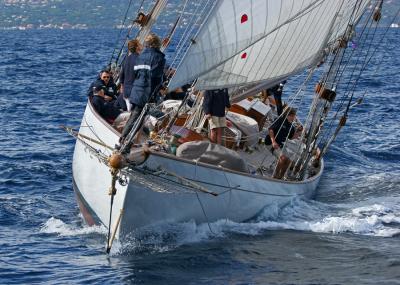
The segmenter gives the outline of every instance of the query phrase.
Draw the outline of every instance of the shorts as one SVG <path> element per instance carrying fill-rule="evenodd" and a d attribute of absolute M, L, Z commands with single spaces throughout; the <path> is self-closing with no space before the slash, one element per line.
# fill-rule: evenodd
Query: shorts
<path fill-rule="evenodd" d="M 212 129 L 226 127 L 226 118 L 224 117 L 220 117 L 213 116 L 208 120 L 209 126 L 209 128 Z"/>

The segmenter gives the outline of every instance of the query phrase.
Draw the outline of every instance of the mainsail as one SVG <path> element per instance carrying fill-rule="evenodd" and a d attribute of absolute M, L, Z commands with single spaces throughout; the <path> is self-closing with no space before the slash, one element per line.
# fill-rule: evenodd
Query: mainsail
<path fill-rule="evenodd" d="M 348 25 L 356 22 L 361 16 L 370 0 L 364 0 L 251 0 L 233 0 L 229 1 L 217 1 L 213 11 L 205 21 L 186 53 L 169 85 L 171 90 L 198 78 L 196 85 L 198 89 L 210 89 L 250 85 L 260 83 L 271 83 L 299 72 L 312 65 L 316 64 L 324 55 L 324 49 L 344 34 Z"/>

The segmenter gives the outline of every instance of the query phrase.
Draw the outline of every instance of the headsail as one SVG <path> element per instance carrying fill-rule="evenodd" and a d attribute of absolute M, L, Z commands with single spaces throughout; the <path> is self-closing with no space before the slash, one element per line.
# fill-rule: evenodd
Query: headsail
<path fill-rule="evenodd" d="M 274 82 L 280 78 L 286 77 L 303 70 L 319 61 L 327 44 L 333 41 L 344 33 L 351 19 L 355 22 L 361 15 L 370 0 L 306 0 L 302 1 L 290 0 L 234 0 L 230 1 L 218 1 L 213 12 L 202 26 L 197 36 L 188 50 L 170 83 L 171 90 L 199 77 L 197 84 L 198 89 L 210 89 L 248 85 L 260 82 Z"/>

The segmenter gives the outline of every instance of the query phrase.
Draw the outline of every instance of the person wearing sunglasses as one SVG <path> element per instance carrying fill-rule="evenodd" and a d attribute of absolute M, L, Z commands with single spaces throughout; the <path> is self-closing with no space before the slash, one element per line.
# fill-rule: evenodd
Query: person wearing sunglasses
<path fill-rule="evenodd" d="M 118 94 L 117 87 L 113 80 L 112 80 L 110 72 L 107 70 L 102 70 L 99 77 L 92 85 L 92 92 L 91 100 L 92 104 L 96 110 L 103 118 L 113 120 L 119 115 L 121 111 L 115 106 L 115 101 Z"/>

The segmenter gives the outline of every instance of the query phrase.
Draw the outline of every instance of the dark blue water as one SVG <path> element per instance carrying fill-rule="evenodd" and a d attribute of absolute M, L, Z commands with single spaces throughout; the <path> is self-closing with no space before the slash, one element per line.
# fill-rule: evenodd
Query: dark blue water
<path fill-rule="evenodd" d="M 60 129 L 60 125 L 79 126 L 86 102 L 85 91 L 98 70 L 109 60 L 115 40 L 116 31 L 98 30 L 66 31 L 58 30 L 0 31 L 0 111 L 1 134 L 0 139 L 0 278 L 1 284 L 219 284 L 400 284 L 400 82 L 399 78 L 400 54 L 400 29 L 391 29 L 378 50 L 375 61 L 371 62 L 360 82 L 357 96 L 367 91 L 364 103 L 354 109 L 345 128 L 326 157 L 326 168 L 315 201 L 295 200 L 285 208 L 267 211 L 247 224 L 222 221 L 211 224 L 214 234 L 210 233 L 208 226 L 191 223 L 168 225 L 156 229 L 145 238 L 135 240 L 126 245 L 116 244 L 110 256 L 105 254 L 106 230 L 100 227 L 87 227 L 80 216 L 71 185 L 71 160 L 75 141 Z"/>

